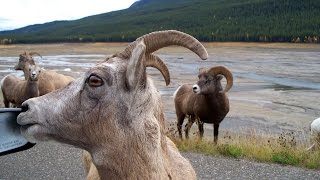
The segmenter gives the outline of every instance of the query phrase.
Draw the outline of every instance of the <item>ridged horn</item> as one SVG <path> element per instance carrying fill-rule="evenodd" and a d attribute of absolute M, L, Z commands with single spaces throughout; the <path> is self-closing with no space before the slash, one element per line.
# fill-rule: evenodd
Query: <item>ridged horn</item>
<path fill-rule="evenodd" d="M 30 56 L 37 55 L 42 58 L 42 57 L 39 53 L 35 52 L 30 52 L 29 54 Z"/>
<path fill-rule="evenodd" d="M 148 67 L 153 67 L 159 70 L 164 78 L 166 83 L 166 85 L 167 87 L 170 83 L 170 76 L 169 71 L 165 63 L 157 56 L 153 54 L 147 54 L 146 57 L 145 66 Z"/>
<path fill-rule="evenodd" d="M 226 78 L 227 82 L 227 83 L 223 91 L 220 91 L 220 93 L 225 93 L 229 91 L 233 85 L 233 76 L 231 72 L 232 71 L 229 71 L 226 67 L 222 66 L 215 66 L 217 67 L 213 67 L 208 70 L 208 73 L 213 75 L 217 75 L 220 74 L 224 76 Z"/>
<path fill-rule="evenodd" d="M 168 30 L 164 31 L 158 31 L 147 34 L 140 37 L 135 41 L 128 45 L 126 49 L 121 53 L 120 53 L 122 57 L 129 58 L 133 49 L 139 41 L 144 41 L 144 42 L 146 46 L 146 54 L 150 54 L 164 47 L 166 47 L 172 45 L 176 45 L 181 46 L 187 48 L 198 55 L 200 58 L 204 60 L 208 58 L 208 54 L 204 46 L 196 39 L 190 35 L 179 31 L 173 30 Z"/>

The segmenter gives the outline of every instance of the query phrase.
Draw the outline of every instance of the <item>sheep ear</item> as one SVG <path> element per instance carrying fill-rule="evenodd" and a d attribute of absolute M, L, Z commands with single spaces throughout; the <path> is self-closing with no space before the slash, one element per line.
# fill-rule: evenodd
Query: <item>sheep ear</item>
<path fill-rule="evenodd" d="M 126 75 L 126 79 L 127 85 L 129 89 L 133 89 L 137 87 L 137 85 L 140 85 L 145 84 L 146 78 L 146 69 L 144 65 L 144 63 L 146 47 L 143 41 L 142 41 L 138 43 L 137 44 L 133 50 L 129 61 L 127 67 Z"/>
<path fill-rule="evenodd" d="M 217 80 L 219 80 L 219 81 L 223 79 L 223 75 L 217 75 Z"/>

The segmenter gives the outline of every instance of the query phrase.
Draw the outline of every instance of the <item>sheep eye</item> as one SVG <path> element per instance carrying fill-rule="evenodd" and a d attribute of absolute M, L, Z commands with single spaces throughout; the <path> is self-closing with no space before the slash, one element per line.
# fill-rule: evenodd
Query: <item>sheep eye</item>
<path fill-rule="evenodd" d="M 92 75 L 88 78 L 87 83 L 90 85 L 88 86 L 94 87 L 98 87 L 103 85 L 103 80 L 99 77 L 95 75 Z"/>

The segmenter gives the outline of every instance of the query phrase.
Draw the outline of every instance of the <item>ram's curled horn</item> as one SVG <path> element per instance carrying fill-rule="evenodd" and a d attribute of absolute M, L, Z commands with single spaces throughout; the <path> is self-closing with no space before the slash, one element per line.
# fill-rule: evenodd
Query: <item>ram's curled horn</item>
<path fill-rule="evenodd" d="M 35 52 L 30 52 L 29 54 L 30 56 L 37 55 L 42 58 L 42 57 L 39 53 Z"/>
<path fill-rule="evenodd" d="M 185 47 L 197 54 L 200 58 L 204 60 L 208 58 L 208 54 L 205 48 L 198 40 L 191 36 L 185 33 L 179 31 L 173 30 L 168 30 L 164 31 L 159 31 L 150 33 L 140 37 L 135 41 L 128 45 L 128 46 L 120 55 L 125 58 L 129 58 L 131 55 L 133 49 L 139 41 L 144 41 L 144 42 L 146 46 L 146 54 L 149 54 L 154 52 L 161 48 L 166 47 L 172 45 L 177 45 Z"/>
<path fill-rule="evenodd" d="M 146 57 L 145 66 L 148 67 L 153 67 L 159 70 L 163 76 L 165 80 L 167 87 L 170 83 L 170 76 L 169 71 L 167 67 L 163 61 L 157 56 L 153 54 L 147 54 Z"/>
<path fill-rule="evenodd" d="M 220 74 L 224 76 L 226 78 L 227 82 L 227 83 L 223 91 L 220 91 L 220 93 L 224 93 L 229 91 L 233 85 L 233 76 L 232 74 L 226 67 L 222 66 L 217 66 L 215 67 L 214 67 L 208 70 L 208 73 L 213 75 L 217 75 Z"/>
<path fill-rule="evenodd" d="M 164 78 L 167 86 L 170 84 L 170 74 L 168 69 L 165 63 L 157 56 L 153 54 L 147 54 L 145 57 L 146 60 L 144 62 L 145 67 L 151 67 L 155 68 L 160 71 Z M 123 57 L 123 54 L 115 54 L 111 56 L 106 58 L 104 61 L 98 63 L 98 64 L 101 63 L 105 62 L 114 57 L 119 56 Z"/>

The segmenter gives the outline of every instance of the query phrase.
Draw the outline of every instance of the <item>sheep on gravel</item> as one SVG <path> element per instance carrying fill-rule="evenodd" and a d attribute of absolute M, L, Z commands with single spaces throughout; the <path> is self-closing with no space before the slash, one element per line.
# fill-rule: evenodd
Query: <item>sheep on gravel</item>
<path fill-rule="evenodd" d="M 184 119 L 187 116 L 189 116 L 189 120 L 185 130 L 186 134 L 186 138 L 188 138 L 189 129 L 197 118 L 200 135 L 202 139 L 204 131 L 203 128 L 203 123 L 208 123 L 213 124 L 214 128 L 214 143 L 217 143 L 218 137 L 218 132 L 219 126 L 221 122 L 225 117 L 229 111 L 229 101 L 226 92 L 229 91 L 233 84 L 233 77 L 231 72 L 226 68 L 222 66 L 217 66 L 209 69 L 201 68 L 199 71 L 199 81 L 194 85 L 190 85 L 186 84 L 181 86 L 175 91 L 174 96 L 174 100 L 177 118 L 177 127 L 179 134 L 180 138 L 182 138 L 182 134 L 181 130 Z M 226 86 L 223 91 L 221 83 L 223 76 L 226 78 L 227 82 Z"/>
<path fill-rule="evenodd" d="M 1 90 L 3 94 L 3 99 L 5 107 L 10 107 L 10 103 L 17 107 L 20 107 L 23 102 L 28 99 L 31 98 L 39 96 L 39 75 L 41 71 L 40 67 L 36 65 L 29 65 L 28 72 L 27 80 L 22 80 L 19 78 L 13 75 L 8 75 L 4 77 L 1 81 Z"/>
<path fill-rule="evenodd" d="M 19 114 L 17 121 L 21 126 L 21 134 L 31 141 L 46 141 L 53 140 L 75 146 L 87 150 L 92 158 L 87 159 L 95 168 L 91 169 L 99 176 L 89 176 L 105 179 L 196 179 L 195 171 L 189 161 L 181 155 L 172 141 L 166 136 L 165 117 L 161 97 L 152 80 L 147 74 L 148 57 L 157 50 L 171 45 L 178 45 L 188 48 L 203 59 L 207 59 L 208 55 L 206 50 L 200 42 L 188 34 L 173 30 L 149 33 L 143 36 L 128 45 L 124 51 L 113 55 L 90 69 L 80 77 L 62 89 L 57 90 L 40 97 L 30 99 L 23 103 L 22 107 L 23 111 Z M 150 59 L 151 66 L 158 66 L 155 59 Z"/>

